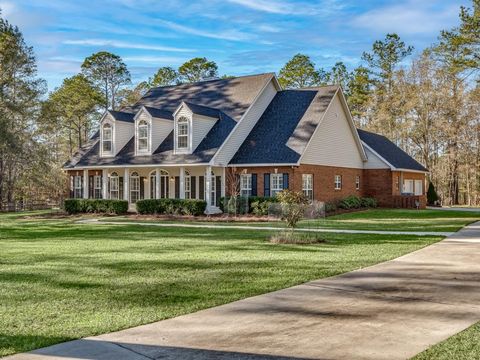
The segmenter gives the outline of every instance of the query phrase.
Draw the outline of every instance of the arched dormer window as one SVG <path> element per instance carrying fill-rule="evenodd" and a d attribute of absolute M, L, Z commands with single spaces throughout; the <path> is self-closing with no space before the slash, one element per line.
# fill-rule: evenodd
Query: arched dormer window
<path fill-rule="evenodd" d="M 112 154 L 113 150 L 113 136 L 112 125 L 108 123 L 105 123 L 102 128 L 102 150 L 103 154 Z"/>
<path fill-rule="evenodd" d="M 189 147 L 189 122 L 188 118 L 182 116 L 177 119 L 176 139 L 177 149 L 182 150 L 187 150 Z"/>
<path fill-rule="evenodd" d="M 142 120 L 138 122 L 137 133 L 137 151 L 140 152 L 148 152 L 149 150 L 149 125 L 146 120 Z"/>

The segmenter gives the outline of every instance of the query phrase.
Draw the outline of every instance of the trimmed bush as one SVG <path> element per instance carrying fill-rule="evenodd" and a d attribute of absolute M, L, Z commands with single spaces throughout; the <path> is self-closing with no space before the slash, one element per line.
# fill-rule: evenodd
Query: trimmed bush
<path fill-rule="evenodd" d="M 275 197 L 251 197 L 249 198 L 250 202 L 250 212 L 258 216 L 264 216 L 268 215 L 269 208 L 271 204 L 276 203 L 278 203 L 278 199 Z"/>
<path fill-rule="evenodd" d="M 178 215 L 189 215 L 198 216 L 204 214 L 206 207 L 206 201 L 193 199 L 166 199 L 146 199 L 137 201 L 136 204 L 137 212 L 141 214 L 155 214 Z"/>
<path fill-rule="evenodd" d="M 124 200 L 84 199 L 66 199 L 64 202 L 64 208 L 66 212 L 70 214 L 85 213 L 96 213 L 119 214 L 125 214 L 128 210 L 128 202 Z"/>
<path fill-rule="evenodd" d="M 232 196 L 228 197 L 224 197 L 220 198 L 220 202 L 219 206 L 221 211 L 228 214 L 246 214 L 250 211 L 249 202 L 250 204 L 250 199 L 246 197 L 236 196 L 238 197 Z"/>
<path fill-rule="evenodd" d="M 361 207 L 370 208 L 376 208 L 377 206 L 377 202 L 375 198 L 369 197 L 363 197 L 365 198 L 361 198 Z"/>
<path fill-rule="evenodd" d="M 427 192 L 427 201 L 429 205 L 434 205 L 439 199 L 439 197 L 432 182 L 429 182 L 429 186 Z"/>
<path fill-rule="evenodd" d="M 362 205 L 361 199 L 359 197 L 352 195 L 350 196 L 349 196 L 340 201 L 339 206 L 340 208 L 347 209 L 353 209 L 360 208 Z"/>
<path fill-rule="evenodd" d="M 337 209 L 337 205 L 335 203 L 331 202 L 326 202 L 325 205 L 325 212 L 328 213 L 335 212 Z"/>

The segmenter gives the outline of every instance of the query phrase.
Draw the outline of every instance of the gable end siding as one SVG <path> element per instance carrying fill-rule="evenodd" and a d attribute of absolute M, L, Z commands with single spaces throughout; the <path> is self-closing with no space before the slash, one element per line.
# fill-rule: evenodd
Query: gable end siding
<path fill-rule="evenodd" d="M 344 109 L 337 94 L 334 98 L 308 145 L 300 161 L 303 164 L 319 165 L 352 168 L 363 168 L 364 164 L 350 124 Z"/>

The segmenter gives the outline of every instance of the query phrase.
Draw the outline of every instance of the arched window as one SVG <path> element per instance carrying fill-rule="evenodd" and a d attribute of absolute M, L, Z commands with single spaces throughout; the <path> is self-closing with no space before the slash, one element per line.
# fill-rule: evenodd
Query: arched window
<path fill-rule="evenodd" d="M 148 123 L 144 120 L 140 120 L 138 124 L 137 143 L 137 150 L 141 152 L 143 152 L 148 151 L 149 147 L 149 127 Z"/>
<path fill-rule="evenodd" d="M 119 182 L 119 177 L 117 173 L 115 172 L 113 172 L 110 176 L 109 180 L 110 198 L 111 199 L 118 200 L 120 195 Z"/>
<path fill-rule="evenodd" d="M 189 120 L 185 117 L 181 116 L 183 117 L 178 118 L 177 123 L 177 149 L 188 149 L 189 145 Z"/>
<path fill-rule="evenodd" d="M 139 199 L 140 201 L 140 178 L 138 173 L 137 172 L 133 172 L 130 176 L 130 202 L 132 203 L 136 203 Z"/>
<path fill-rule="evenodd" d="M 102 149 L 103 153 L 110 153 L 113 151 L 112 134 L 112 128 L 111 124 L 107 123 L 103 125 L 102 130 Z"/>

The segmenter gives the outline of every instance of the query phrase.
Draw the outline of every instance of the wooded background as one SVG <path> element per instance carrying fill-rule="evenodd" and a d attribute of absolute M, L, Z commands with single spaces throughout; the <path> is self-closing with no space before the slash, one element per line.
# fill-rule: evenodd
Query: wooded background
<path fill-rule="evenodd" d="M 328 69 L 318 69 L 307 54 L 297 54 L 278 72 L 280 84 L 285 88 L 296 88 L 335 84 L 341 85 L 346 95 L 357 126 L 385 135 L 427 167 L 430 171 L 429 178 L 437 190 L 443 204 L 480 205 L 480 0 L 473 0 L 471 6 L 459 8 L 459 26 L 441 31 L 436 42 L 418 54 L 396 34 L 388 34 L 363 53 L 362 65 L 351 71 L 340 61 Z M 118 55 L 103 51 L 92 55 L 83 62 L 80 73 L 64 80 L 61 86 L 48 94 L 45 81 L 38 77 L 33 48 L 25 43 L 21 31 L 0 15 L 0 205 L 20 201 L 60 201 L 65 191 L 65 176 L 61 169 L 63 164 L 98 128 L 100 118 L 106 109 L 118 109 L 134 103 L 151 87 L 219 78 L 218 68 L 215 62 L 202 58 L 191 59 L 177 69 L 162 66 L 149 80 L 132 87 L 129 69 Z"/>

